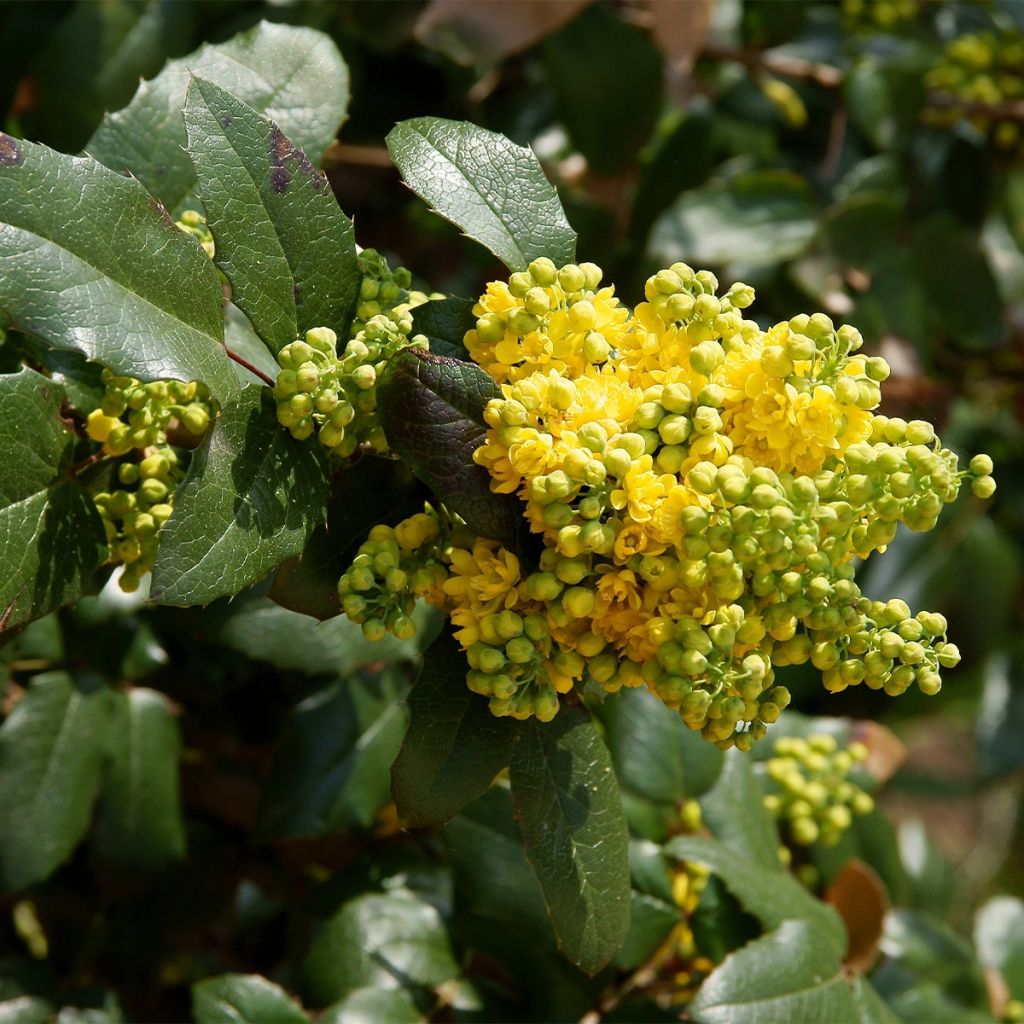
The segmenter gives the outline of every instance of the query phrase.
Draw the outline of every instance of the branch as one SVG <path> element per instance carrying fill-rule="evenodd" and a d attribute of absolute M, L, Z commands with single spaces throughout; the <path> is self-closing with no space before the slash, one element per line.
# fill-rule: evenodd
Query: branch
<path fill-rule="evenodd" d="M 258 368 L 238 354 L 229 349 L 225 346 L 225 350 L 230 358 L 237 363 L 265 382 L 269 387 L 274 387 L 275 383 L 270 377 Z"/>
<path fill-rule="evenodd" d="M 701 56 L 713 59 L 730 61 L 741 64 L 749 69 L 765 71 L 784 77 L 810 81 L 824 88 L 835 89 L 841 86 L 843 79 L 843 71 L 833 66 L 796 57 L 781 55 L 772 52 L 715 45 L 708 45 L 703 48 Z"/>

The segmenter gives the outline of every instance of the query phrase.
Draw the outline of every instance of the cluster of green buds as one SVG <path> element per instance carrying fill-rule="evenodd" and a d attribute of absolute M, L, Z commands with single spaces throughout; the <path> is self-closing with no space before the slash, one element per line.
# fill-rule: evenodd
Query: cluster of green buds
<path fill-rule="evenodd" d="M 124 461 L 117 467 L 117 478 L 122 488 L 96 494 L 93 499 L 104 525 L 109 551 L 108 563 L 124 565 L 118 582 L 123 591 L 132 592 L 137 589 L 142 578 L 153 567 L 159 544 L 159 532 L 172 513 L 173 493 L 184 474 L 174 447 L 163 444 L 148 448 L 141 461 Z"/>
<path fill-rule="evenodd" d="M 358 256 L 359 267 L 362 274 L 355 317 L 350 328 L 350 338 L 356 338 L 374 317 L 383 316 L 391 320 L 402 333 L 407 335 L 411 333 L 413 324 L 411 310 L 432 298 L 444 298 L 440 293 L 429 294 L 412 289 L 412 274 L 405 268 L 399 267 L 392 270 L 383 256 L 375 249 L 363 249 Z"/>
<path fill-rule="evenodd" d="M 781 737 L 774 743 L 774 756 L 763 764 L 763 781 L 768 791 L 764 797 L 765 806 L 787 830 L 793 842 L 806 847 L 818 841 L 825 846 L 834 845 L 857 816 L 868 814 L 875 807 L 872 797 L 848 778 L 852 769 L 867 758 L 868 750 L 862 743 L 854 742 L 841 749 L 832 735 L 816 734 L 805 739 L 794 737 Z"/>
<path fill-rule="evenodd" d="M 88 436 L 93 440 L 102 443 L 107 454 L 117 456 L 124 455 L 131 451 L 166 443 L 168 430 L 176 423 L 193 436 L 201 437 L 209 427 L 211 416 L 210 395 L 205 385 L 195 381 L 187 383 L 174 380 L 161 380 L 144 383 L 128 376 L 117 376 L 105 368 L 102 377 L 106 389 L 99 407 L 89 414 L 86 424 Z"/>
<path fill-rule="evenodd" d="M 122 590 L 133 592 L 156 558 L 159 531 L 171 514 L 175 487 L 184 475 L 179 455 L 168 441 L 169 432 L 179 429 L 196 441 L 209 429 L 212 413 L 209 393 L 204 383 L 161 380 L 144 383 L 132 377 L 118 376 L 105 369 L 102 377 L 106 388 L 99 407 L 88 415 L 86 425 L 89 438 L 103 445 L 103 453 L 114 458 L 131 456 L 117 466 L 117 477 L 123 488 L 94 495 L 94 502 L 105 525 L 110 563 L 125 565 L 119 581 Z"/>
<path fill-rule="evenodd" d="M 725 346 L 735 336 L 752 337 L 758 333 L 756 322 L 744 320 L 740 312 L 754 302 L 754 290 L 746 284 L 736 283 L 723 294 L 718 296 L 719 281 L 712 272 L 705 270 L 695 271 L 685 263 L 678 262 L 652 276 L 645 284 L 645 295 L 653 310 L 666 324 L 673 323 L 686 325 L 689 338 L 699 347 L 699 343 L 713 339 L 720 339 Z M 708 376 L 718 364 L 716 359 L 716 366 L 697 369 Z M 710 355 L 712 350 L 709 346 L 701 351 Z"/>
<path fill-rule="evenodd" d="M 944 127 L 965 119 L 1002 150 L 1017 150 L 1021 141 L 1020 125 L 1016 119 L 999 112 L 999 105 L 1024 100 L 1024 33 L 1018 29 L 961 35 L 948 43 L 942 56 L 926 75 L 925 83 L 927 88 L 941 94 L 942 104 L 934 103 L 927 110 L 928 121 Z"/>
<path fill-rule="evenodd" d="M 197 239 L 209 259 L 213 260 L 215 253 L 215 243 L 211 232 L 208 226 L 206 217 L 200 212 L 193 210 L 185 210 L 179 220 L 175 222 L 180 231 L 191 235 Z"/>
<path fill-rule="evenodd" d="M 686 617 L 672 624 L 662 619 L 654 629 L 657 637 L 665 636 L 657 649 L 656 658 L 643 666 L 642 677 L 667 706 L 677 711 L 689 728 L 700 731 L 708 741 L 749 751 L 790 703 L 790 692 L 783 686 L 775 685 L 772 660 L 759 649 L 766 637 L 765 621 L 757 615 L 748 618 L 740 603 L 718 608 L 710 625 Z"/>
<path fill-rule="evenodd" d="M 389 358 L 401 348 L 409 346 L 427 347 L 426 337 L 418 336 L 410 339 L 393 320 L 382 314 L 370 320 L 339 356 L 337 352 L 337 334 L 329 328 L 321 327 L 307 331 L 305 337 L 282 348 L 277 357 L 282 368 L 274 386 L 278 419 L 297 439 L 304 440 L 316 433 L 319 441 L 328 451 L 340 458 L 349 458 L 360 445 L 367 445 L 379 454 L 387 451 L 387 443 L 376 413 L 376 386 L 378 378 Z"/>
<path fill-rule="evenodd" d="M 404 520 L 394 528 L 384 525 L 375 526 L 338 582 L 338 592 L 344 613 L 353 621 L 361 625 L 364 636 L 371 641 L 380 640 L 387 632 L 404 641 L 416 635 L 416 625 L 411 616 L 417 598 L 438 591 L 448 575 L 439 557 L 442 535 L 438 517 L 431 512 L 423 512 Z"/>
<path fill-rule="evenodd" d="M 926 0 L 842 0 L 842 15 L 844 28 L 848 31 L 857 33 L 890 32 L 900 27 L 914 22 L 924 8 Z"/>

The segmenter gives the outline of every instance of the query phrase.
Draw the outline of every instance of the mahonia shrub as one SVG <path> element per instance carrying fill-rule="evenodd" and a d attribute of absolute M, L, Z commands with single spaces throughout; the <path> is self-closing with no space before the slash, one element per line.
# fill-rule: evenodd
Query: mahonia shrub
<path fill-rule="evenodd" d="M 421 258 L 425 279 L 364 247 L 323 171 L 347 108 L 347 70 L 333 42 L 309 29 L 266 24 L 170 64 L 73 156 L 0 132 L 0 568 L 5 720 L 0 728 L 0 889 L 11 894 L 9 934 L 37 961 L 84 950 L 44 998 L 37 972 L 0 968 L 0 1005 L 24 1020 L 122 1019 L 121 1007 L 93 983 L 138 966 L 134 1011 L 154 988 L 189 989 L 196 1020 L 311 1020 L 276 980 L 222 971 L 246 959 L 230 946 L 236 919 L 253 925 L 252 956 L 287 945 L 287 968 L 266 967 L 322 1019 L 609 1019 L 642 989 L 641 1008 L 695 1020 L 888 1020 L 869 978 L 899 854 L 877 790 L 895 768 L 873 724 L 809 717 L 808 676 L 826 700 L 881 716 L 885 697 L 937 695 L 968 626 L 869 587 L 862 576 L 959 500 L 961 540 L 996 489 L 991 457 L 941 442 L 931 422 L 881 412 L 890 366 L 872 345 L 883 332 L 871 311 L 900 289 L 852 264 L 841 269 L 864 299 L 843 322 L 786 308 L 791 292 L 765 273 L 759 299 L 728 265 L 761 266 L 742 240 L 728 258 L 676 249 L 616 246 L 619 292 L 578 238 L 536 153 L 471 123 L 428 117 L 399 122 L 386 138 L 391 160 L 412 192 L 489 254 L 458 268 L 475 299 L 432 290 L 440 267 Z M 958 37 L 925 85 L 948 96 L 923 132 L 1017 96 L 1018 44 L 1008 35 Z M 751 80 L 760 110 L 797 134 L 820 116 L 806 81 L 837 89 L 843 73 L 774 54 Z M 936 4 L 843 2 L 823 14 L 858 34 L 923 32 Z M 579 14 L 585 32 L 617 32 L 616 51 L 649 73 L 651 40 L 608 3 Z M 970 262 L 961 321 L 921 286 L 907 304 L 943 321 L 936 338 L 970 327 L 986 295 Z M 135 954 L 136 920 L 152 915 L 161 940 L 215 934 L 217 954 Z M 669 135 L 688 155 L 733 146 L 728 118 L 713 141 L 699 104 Z M 896 216 L 879 197 L 897 160 L 844 187 L 897 233 Z M 871 60 L 857 58 L 843 103 L 878 97 Z M 549 75 L 592 63 L 554 36 L 544 51 Z M 843 144 L 846 115 L 834 117 L 822 187 L 858 143 Z M 605 184 L 620 172 L 602 120 L 602 145 L 584 154 Z M 100 919 L 67 899 L 96 864 Z M 742 211 L 765 182 L 749 181 L 707 209 Z M 902 918 L 910 949 L 956 945 Z M 773 167 L 787 212 L 813 200 Z M 646 180 L 637 184 L 638 222 L 660 216 Z M 905 996 L 913 952 L 893 965 L 888 989 Z M 823 244 L 861 256 L 835 216 Z M 915 253 L 962 230 L 945 223 L 914 239 Z M 233 905 L 213 895 L 204 872 L 233 878 Z M 1003 123 L 974 121 L 1001 145 L 1013 141 Z M 182 788 L 199 811 L 186 829 Z M 723 58 L 744 74 L 746 50 Z M 49 924 L 73 903 L 68 929 Z M 201 921 L 178 911 L 202 903 Z"/>

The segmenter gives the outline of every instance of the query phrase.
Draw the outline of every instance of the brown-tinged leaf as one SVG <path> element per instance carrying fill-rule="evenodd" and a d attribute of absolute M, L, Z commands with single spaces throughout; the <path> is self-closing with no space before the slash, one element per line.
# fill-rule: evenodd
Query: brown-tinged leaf
<path fill-rule="evenodd" d="M 593 0 L 504 0 L 500 3 L 481 3 L 477 0 L 432 0 L 422 11 L 413 31 L 419 42 L 444 54 L 458 63 L 467 65 L 496 63 L 511 55 L 527 49 L 567 23 Z"/>
<path fill-rule="evenodd" d="M 842 917 L 848 936 L 848 947 L 844 963 L 853 970 L 865 972 L 871 968 L 878 954 L 885 915 L 890 905 L 889 896 L 880 878 L 870 866 L 857 859 L 851 859 L 838 874 L 826 891 L 825 899 Z"/>
<path fill-rule="evenodd" d="M 903 743 L 893 732 L 881 724 L 870 721 L 861 721 L 854 724 L 850 739 L 864 744 L 868 750 L 868 756 L 862 767 L 880 786 L 889 780 L 905 760 L 907 752 Z"/>

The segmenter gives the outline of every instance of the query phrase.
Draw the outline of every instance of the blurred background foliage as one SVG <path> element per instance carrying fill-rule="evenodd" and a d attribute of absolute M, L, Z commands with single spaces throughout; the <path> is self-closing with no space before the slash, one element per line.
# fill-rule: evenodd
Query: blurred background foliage
<path fill-rule="evenodd" d="M 933 420 L 951 448 L 993 455 L 1000 490 L 987 510 L 967 494 L 929 535 L 903 534 L 860 580 L 868 593 L 945 613 L 965 659 L 938 697 L 890 700 L 861 688 L 827 695 L 813 670 L 783 669 L 800 713 L 876 720 L 892 732 L 859 726 L 887 783 L 878 812 L 858 822 L 838 848 L 810 851 L 819 892 L 853 855 L 872 867 L 892 903 L 872 981 L 902 1019 L 937 1021 L 1013 1016 L 1024 993 L 1024 916 L 1015 900 L 985 901 L 1024 890 L 1020 805 L 1024 760 L 1024 648 L 1021 595 L 1024 387 L 1024 5 L 1017 0 L 642 0 L 438 1 L 63 0 L 0 3 L 0 114 L 6 130 L 73 153 L 167 61 L 265 20 L 317 28 L 334 38 L 351 70 L 351 110 L 324 164 L 361 245 L 377 247 L 431 288 L 470 298 L 502 268 L 424 208 L 399 182 L 382 142 L 396 120 L 427 114 L 470 120 L 536 149 L 580 234 L 579 257 L 600 263 L 626 303 L 638 301 L 645 276 L 677 259 L 756 286 L 762 326 L 806 310 L 855 324 L 893 367 L 882 412 Z M 681 906 L 642 858 L 678 828 L 679 807 L 709 789 L 722 765 L 635 693 L 602 715 L 637 842 L 636 928 L 618 964 L 590 982 L 561 960 L 514 834 L 506 791 L 498 787 L 436 835 L 401 831 L 388 813 L 388 769 L 401 738 L 415 649 L 398 643 L 370 646 L 341 618 L 322 625 L 272 603 L 262 590 L 201 610 L 150 609 L 111 589 L 29 627 L 2 648 L 6 713 L 18 703 L 28 677 L 46 670 L 92 673 L 122 685 L 128 707 L 94 714 L 139 714 L 142 754 L 152 765 L 134 834 L 108 808 L 130 797 L 84 756 L 69 767 L 85 809 L 100 801 L 85 844 L 48 879 L 5 876 L 0 925 L 0 1013 L 6 1021 L 59 1020 L 182 1019 L 193 1001 L 197 1017 L 216 1021 L 219 990 L 190 984 L 227 972 L 267 975 L 334 1020 L 499 1019 L 674 1019 L 667 1006 L 688 983 L 670 956 L 652 982 L 623 987 L 680 922 Z M 749 939 L 751 921 L 724 889 L 712 887 L 701 903 L 718 957 Z M 306 1019 L 269 984 L 240 1020 Z M 410 483 L 357 467 L 374 494 L 393 494 Z M 343 512 L 345 537 L 353 540 L 379 508 Z M 162 694 L 155 717 L 145 714 L 147 694 Z"/>

